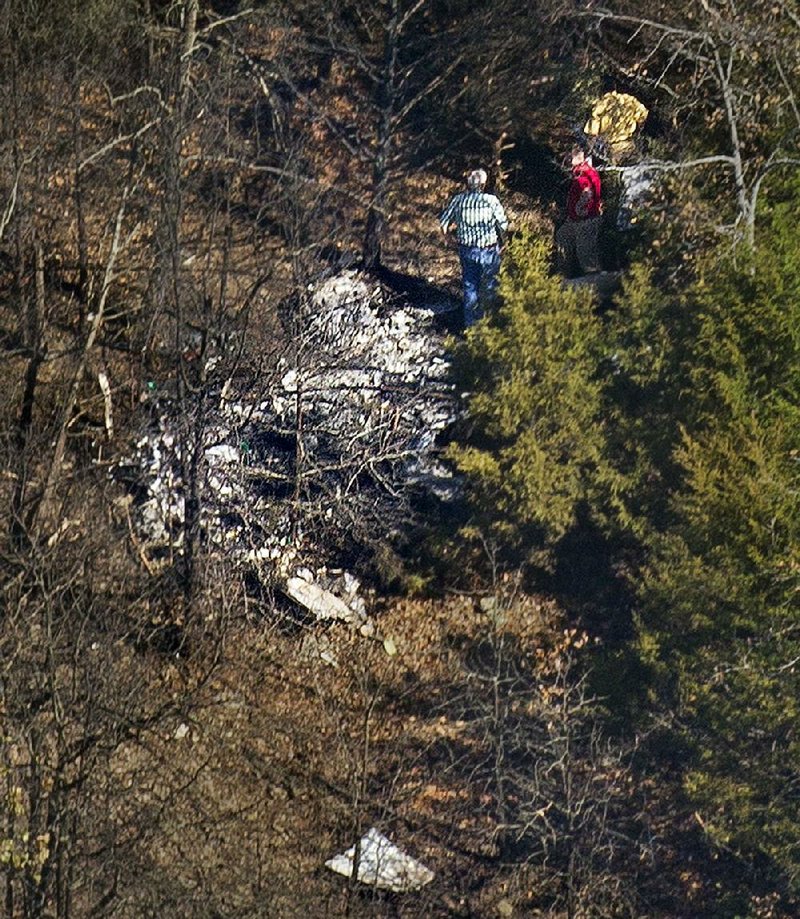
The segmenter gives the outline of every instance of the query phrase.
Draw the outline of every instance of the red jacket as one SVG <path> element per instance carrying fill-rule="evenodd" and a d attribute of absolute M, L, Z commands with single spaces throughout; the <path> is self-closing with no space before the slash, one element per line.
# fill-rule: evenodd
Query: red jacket
<path fill-rule="evenodd" d="M 573 168 L 573 178 L 567 195 L 567 217 L 571 220 L 581 220 L 598 216 L 601 212 L 601 184 L 598 172 L 586 162 Z"/>

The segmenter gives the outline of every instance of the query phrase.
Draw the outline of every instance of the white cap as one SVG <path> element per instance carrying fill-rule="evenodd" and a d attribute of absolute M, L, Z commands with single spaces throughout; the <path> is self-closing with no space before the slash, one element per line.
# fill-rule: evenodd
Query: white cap
<path fill-rule="evenodd" d="M 479 168 L 469 173 L 467 180 L 468 187 L 471 189 L 476 189 L 482 187 L 486 184 L 488 177 L 486 171 Z"/>

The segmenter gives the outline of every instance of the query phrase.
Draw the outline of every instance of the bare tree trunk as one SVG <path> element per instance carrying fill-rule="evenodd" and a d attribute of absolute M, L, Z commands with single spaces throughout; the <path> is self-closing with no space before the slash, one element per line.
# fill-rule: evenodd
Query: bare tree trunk
<path fill-rule="evenodd" d="M 370 271 L 381 266 L 382 244 L 386 219 L 386 198 L 393 133 L 393 123 L 397 92 L 397 66 L 398 44 L 400 33 L 399 0 L 390 0 L 390 14 L 384 36 L 384 53 L 381 82 L 378 91 L 378 108 L 375 155 L 372 172 L 372 197 L 367 215 L 363 252 L 363 266 Z"/>
<path fill-rule="evenodd" d="M 494 191 L 500 193 L 507 191 L 506 180 L 508 175 L 503 166 L 503 156 L 505 152 L 514 148 L 514 142 L 509 140 L 509 134 L 512 128 L 510 120 L 504 129 L 500 131 L 493 145 L 492 152 L 492 162 L 494 174 Z"/>
<path fill-rule="evenodd" d="M 142 8 L 143 18 L 147 32 L 147 55 L 146 59 L 147 63 L 146 71 L 149 76 L 152 72 L 155 53 L 152 31 L 152 13 L 151 0 L 142 0 Z"/>
<path fill-rule="evenodd" d="M 183 18 L 181 39 L 176 49 L 179 58 L 173 63 L 172 80 L 172 113 L 165 123 L 163 175 L 165 185 L 163 218 L 165 229 L 165 261 L 163 269 L 165 300 L 170 304 L 173 317 L 173 368 L 176 384 L 178 414 L 188 423 L 178 454 L 181 478 L 186 489 L 182 530 L 183 555 L 180 574 L 185 611 L 191 607 L 194 591 L 196 542 L 199 535 L 199 513 L 198 480 L 200 457 L 198 451 L 202 451 L 202 430 L 198 436 L 198 425 L 202 426 L 202 420 L 193 415 L 183 358 L 184 312 L 183 250 L 182 225 L 184 204 L 183 181 L 183 143 L 192 54 L 197 40 L 198 0 L 185 0 L 182 8 Z"/>
<path fill-rule="evenodd" d="M 60 478 L 70 423 L 77 400 L 79 387 L 97 337 L 104 323 L 106 302 L 115 270 L 122 243 L 122 224 L 130 188 L 123 195 L 116 216 L 111 246 L 105 269 L 102 289 L 94 310 L 94 318 L 71 382 L 62 411 L 55 445 L 42 492 L 30 516 L 30 529 L 33 534 L 41 533 L 44 527 L 54 525 L 54 498 Z"/>
<path fill-rule="evenodd" d="M 39 369 L 44 359 L 44 351 L 41 346 L 41 331 L 45 308 L 44 275 L 43 253 L 41 245 L 38 241 L 35 246 L 35 295 L 26 297 L 25 345 L 30 354 L 25 374 L 25 382 L 16 438 L 17 454 L 16 480 L 12 498 L 11 529 L 12 540 L 20 547 L 26 539 L 25 514 L 24 509 L 26 494 L 28 466 L 27 449 L 32 423 Z"/>
<path fill-rule="evenodd" d="M 12 871 L 6 871 L 5 876 L 5 893 L 4 900 L 6 917 L 13 917 L 15 913 L 15 895 Z M 7 754 L 8 746 L 4 743 L 0 747 L 3 753 L 3 770 L 6 776 L 3 791 L 8 801 L 12 800 L 14 795 L 13 774 Z M 6 838 L 14 839 L 14 817 L 12 808 L 6 808 L 5 828 Z M 5 710 L 5 694 L 2 681 L 0 684 L 0 702 Z"/>
<path fill-rule="evenodd" d="M 368 794 L 369 763 L 372 754 L 371 745 L 371 721 L 380 697 L 381 689 L 378 685 L 371 693 L 364 712 L 362 727 L 360 756 L 356 760 L 357 773 L 353 776 L 354 792 L 352 804 L 353 812 L 353 824 L 355 840 L 352 871 L 349 878 L 345 911 L 345 917 L 352 915 L 352 906 L 358 882 L 358 877 L 361 860 L 361 841 L 364 829 L 363 810 Z"/>
<path fill-rule="evenodd" d="M 200 539 L 201 496 L 200 489 L 203 467 L 207 401 L 206 396 L 207 380 L 205 370 L 207 335 L 205 329 L 197 361 L 200 369 L 190 433 L 182 450 L 188 452 L 188 462 L 182 459 L 184 486 L 186 490 L 184 508 L 183 600 L 185 616 L 191 615 L 197 591 L 197 551 Z"/>
<path fill-rule="evenodd" d="M 754 215 L 750 213 L 750 204 L 747 193 L 745 180 L 741 146 L 738 129 L 738 121 L 734 97 L 726 68 L 716 48 L 714 54 L 715 65 L 725 108 L 728 129 L 731 142 L 731 153 L 737 204 L 740 218 L 745 224 L 747 237 L 749 242 L 754 233 Z"/>
<path fill-rule="evenodd" d="M 84 201 L 84 186 L 83 171 L 80 166 L 82 158 L 81 99 L 80 77 L 77 68 L 73 76 L 72 96 L 72 111 L 73 143 L 75 158 L 75 167 L 73 171 L 73 200 L 75 209 L 78 249 L 78 277 L 77 290 L 79 329 L 83 324 L 85 317 L 85 307 L 88 297 L 89 269 L 88 242 Z"/>

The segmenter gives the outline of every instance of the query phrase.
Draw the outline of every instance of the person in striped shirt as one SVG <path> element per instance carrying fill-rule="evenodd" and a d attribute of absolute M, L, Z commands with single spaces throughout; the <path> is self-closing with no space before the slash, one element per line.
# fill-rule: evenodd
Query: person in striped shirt
<path fill-rule="evenodd" d="M 488 296 L 494 296 L 500 263 L 501 249 L 508 223 L 503 207 L 497 197 L 484 191 L 488 174 L 482 169 L 474 169 L 467 178 L 467 190 L 456 194 L 449 202 L 439 218 L 442 231 L 445 235 L 454 227 L 459 249 L 459 255 L 462 271 L 464 320 L 465 327 L 469 327 L 480 318 L 483 313 L 481 295 L 483 288 Z"/>

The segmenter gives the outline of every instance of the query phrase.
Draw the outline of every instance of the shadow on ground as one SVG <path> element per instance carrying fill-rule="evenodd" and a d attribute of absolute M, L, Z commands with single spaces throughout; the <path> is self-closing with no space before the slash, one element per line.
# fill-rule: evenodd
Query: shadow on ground
<path fill-rule="evenodd" d="M 437 327 L 444 331 L 455 332 L 463 326 L 460 298 L 446 287 L 429 281 L 422 277 L 381 266 L 373 272 L 388 293 L 414 307 L 427 310 L 433 315 Z"/>

